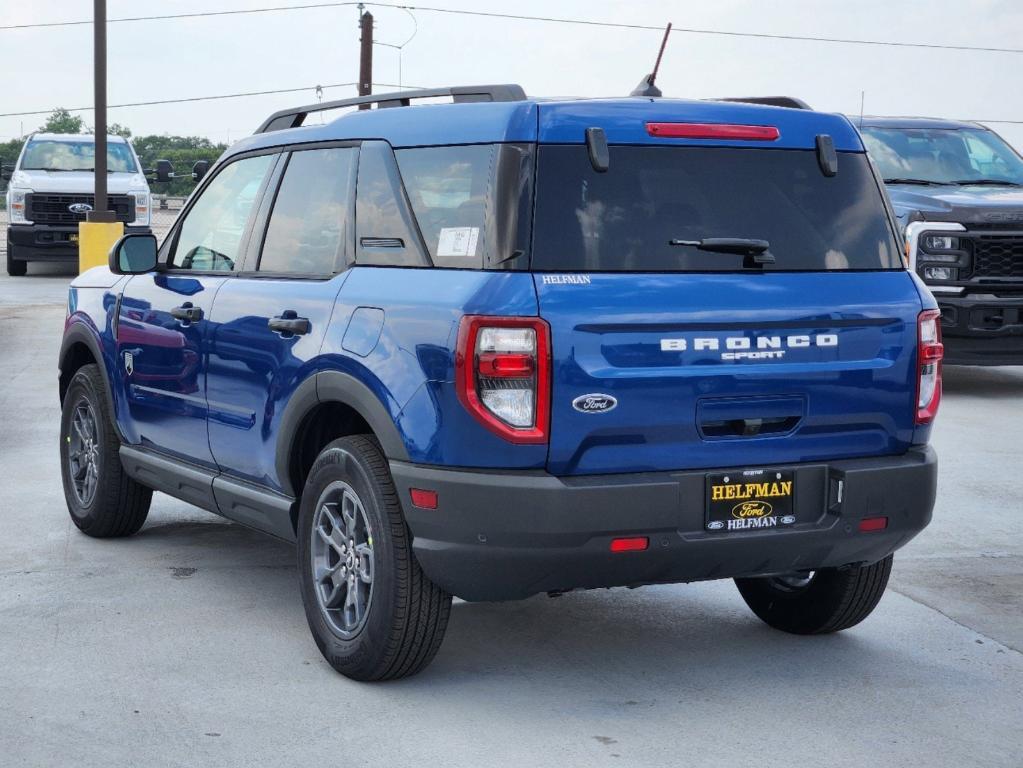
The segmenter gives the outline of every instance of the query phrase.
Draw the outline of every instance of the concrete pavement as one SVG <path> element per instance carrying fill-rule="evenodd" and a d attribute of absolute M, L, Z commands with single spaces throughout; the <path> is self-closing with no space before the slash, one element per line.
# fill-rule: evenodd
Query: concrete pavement
<path fill-rule="evenodd" d="M 896 558 L 892 586 L 873 616 L 852 631 L 821 638 L 791 637 L 772 631 L 750 614 L 730 582 L 590 592 L 504 604 L 455 604 L 446 640 L 434 664 L 415 679 L 380 685 L 357 684 L 337 675 L 322 660 L 305 626 L 291 548 L 158 494 L 143 532 L 127 541 L 95 541 L 76 532 L 64 508 L 57 459 L 56 359 L 67 276 L 49 275 L 0 281 L 0 521 L 0 766 L 223 766 L 248 765 L 603 766 L 1018 766 L 1023 764 L 1023 511 L 1018 436 L 1023 430 L 1023 369 L 950 369 L 935 442 L 942 460 L 939 501 L 933 525 Z"/>

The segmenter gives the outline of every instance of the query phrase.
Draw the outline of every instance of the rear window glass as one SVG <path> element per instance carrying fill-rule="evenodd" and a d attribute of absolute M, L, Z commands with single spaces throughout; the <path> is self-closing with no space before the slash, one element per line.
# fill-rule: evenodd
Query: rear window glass
<path fill-rule="evenodd" d="M 879 191 L 865 154 L 839 153 L 839 173 L 832 178 L 823 176 L 814 151 L 687 147 L 611 146 L 610 167 L 606 173 L 594 172 L 584 145 L 549 145 L 538 148 L 532 267 L 536 270 L 611 271 L 728 271 L 742 269 L 745 256 L 703 250 L 676 241 L 696 242 L 710 237 L 767 240 L 776 262 L 762 267 L 769 271 L 902 269 L 899 250 Z"/>
<path fill-rule="evenodd" d="M 337 271 L 343 264 L 345 235 L 349 206 L 349 197 L 356 165 L 357 149 L 352 146 L 295 152 L 290 158 L 271 213 L 259 265 L 259 271 L 301 274 L 327 274 Z"/>

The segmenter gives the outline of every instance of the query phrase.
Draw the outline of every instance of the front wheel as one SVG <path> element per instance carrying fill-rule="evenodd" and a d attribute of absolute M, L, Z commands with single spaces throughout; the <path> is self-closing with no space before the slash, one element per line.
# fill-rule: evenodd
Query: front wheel
<path fill-rule="evenodd" d="M 736 584 L 745 602 L 758 617 L 773 628 L 795 634 L 824 634 L 843 630 L 858 624 L 872 612 L 882 597 L 891 572 L 893 556 L 889 556 L 877 562 L 866 566 L 799 572 L 777 576 L 735 579 Z"/>
<path fill-rule="evenodd" d="M 337 671 L 355 680 L 370 681 L 392 679 L 413 675 L 428 665 L 439 649 L 449 617 L 451 598 L 424 575 L 411 549 L 411 540 L 387 464 L 377 442 L 368 436 L 353 436 L 336 440 L 325 447 L 314 462 L 302 494 L 298 530 L 300 587 L 308 624 L 322 655 Z"/>
<path fill-rule="evenodd" d="M 80 368 L 74 375 L 64 398 L 62 410 L 60 453 L 63 486 L 67 507 L 75 525 L 87 535 L 98 538 L 122 537 L 136 533 L 146 521 L 153 491 L 130 478 L 124 470 L 119 457 L 120 439 L 113 427 L 101 373 L 97 365 L 89 364 Z"/>

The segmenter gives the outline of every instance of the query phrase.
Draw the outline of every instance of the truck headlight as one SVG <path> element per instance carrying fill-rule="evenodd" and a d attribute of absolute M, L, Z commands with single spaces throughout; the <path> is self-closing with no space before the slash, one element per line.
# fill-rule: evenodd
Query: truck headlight
<path fill-rule="evenodd" d="M 9 218 L 10 223 L 31 223 L 26 216 L 26 199 L 31 190 L 11 188 L 9 196 Z"/>
<path fill-rule="evenodd" d="M 927 280 L 933 280 L 948 281 L 957 279 L 958 275 L 958 269 L 947 267 L 934 267 L 928 266 L 923 268 L 923 277 Z"/>
<path fill-rule="evenodd" d="M 940 235 L 928 235 L 924 237 L 923 246 L 926 250 L 939 251 L 960 250 L 960 239 L 956 237 Z"/>

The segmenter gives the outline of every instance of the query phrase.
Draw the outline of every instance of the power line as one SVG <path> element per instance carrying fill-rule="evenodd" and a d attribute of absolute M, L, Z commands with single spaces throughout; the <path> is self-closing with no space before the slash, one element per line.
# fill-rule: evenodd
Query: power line
<path fill-rule="evenodd" d="M 865 39 L 746 32 L 701 28 L 674 27 L 671 33 L 841 44 L 920 49 L 1023 54 L 1023 48 L 1013 48 Z M 605 28 L 662 31 L 664 25 L 653 25 L 546 16 L 539 16 L 378 2 L 365 2 L 364 5 L 415 11 L 497 19 L 579 25 Z M 297 5 L 128 17 L 108 19 L 108 23 L 120 23 L 257 14 L 355 6 L 358 2 L 322 2 Z M 54 22 L 42 22 L 0 26 L 0 31 L 7 30 L 78 26 L 91 24 L 92 20 L 69 20 Z"/>
<path fill-rule="evenodd" d="M 306 91 L 315 91 L 317 85 L 309 86 L 249 92 L 170 99 L 107 105 L 108 109 L 196 102 L 257 96 L 291 93 Z M 0 113 L 0 118 L 51 114 L 55 109 L 50 109 L 5 113 Z M 337 84 L 319 85 L 323 89 L 357 86 L 356 82 Z M 87 107 L 67 108 L 67 112 L 74 112 L 93 111 L 93 106 Z M 399 87 L 394 84 L 384 83 L 373 83 L 377 85 L 387 87 Z M 416 89 L 416 86 L 404 86 L 410 89 Z"/>
<path fill-rule="evenodd" d="M 109 105 L 108 109 L 185 103 L 218 100 L 311 91 L 315 91 L 316 88 L 327 89 L 357 86 L 356 82 L 335 84 L 318 85 L 249 92 L 242 92 L 171 99 L 128 103 Z M 948 118 L 960 122 L 969 122 L 1014 125 L 1023 125 L 1023 120 L 964 118 Z M 6 113 L 0 113 L 0 118 L 46 115 L 53 113 L 54 108 Z M 423 86 L 399 85 L 388 83 L 374 83 L 374 86 L 420 90 Z M 94 107 L 66 108 L 68 112 L 77 112 L 92 111 Z"/>

